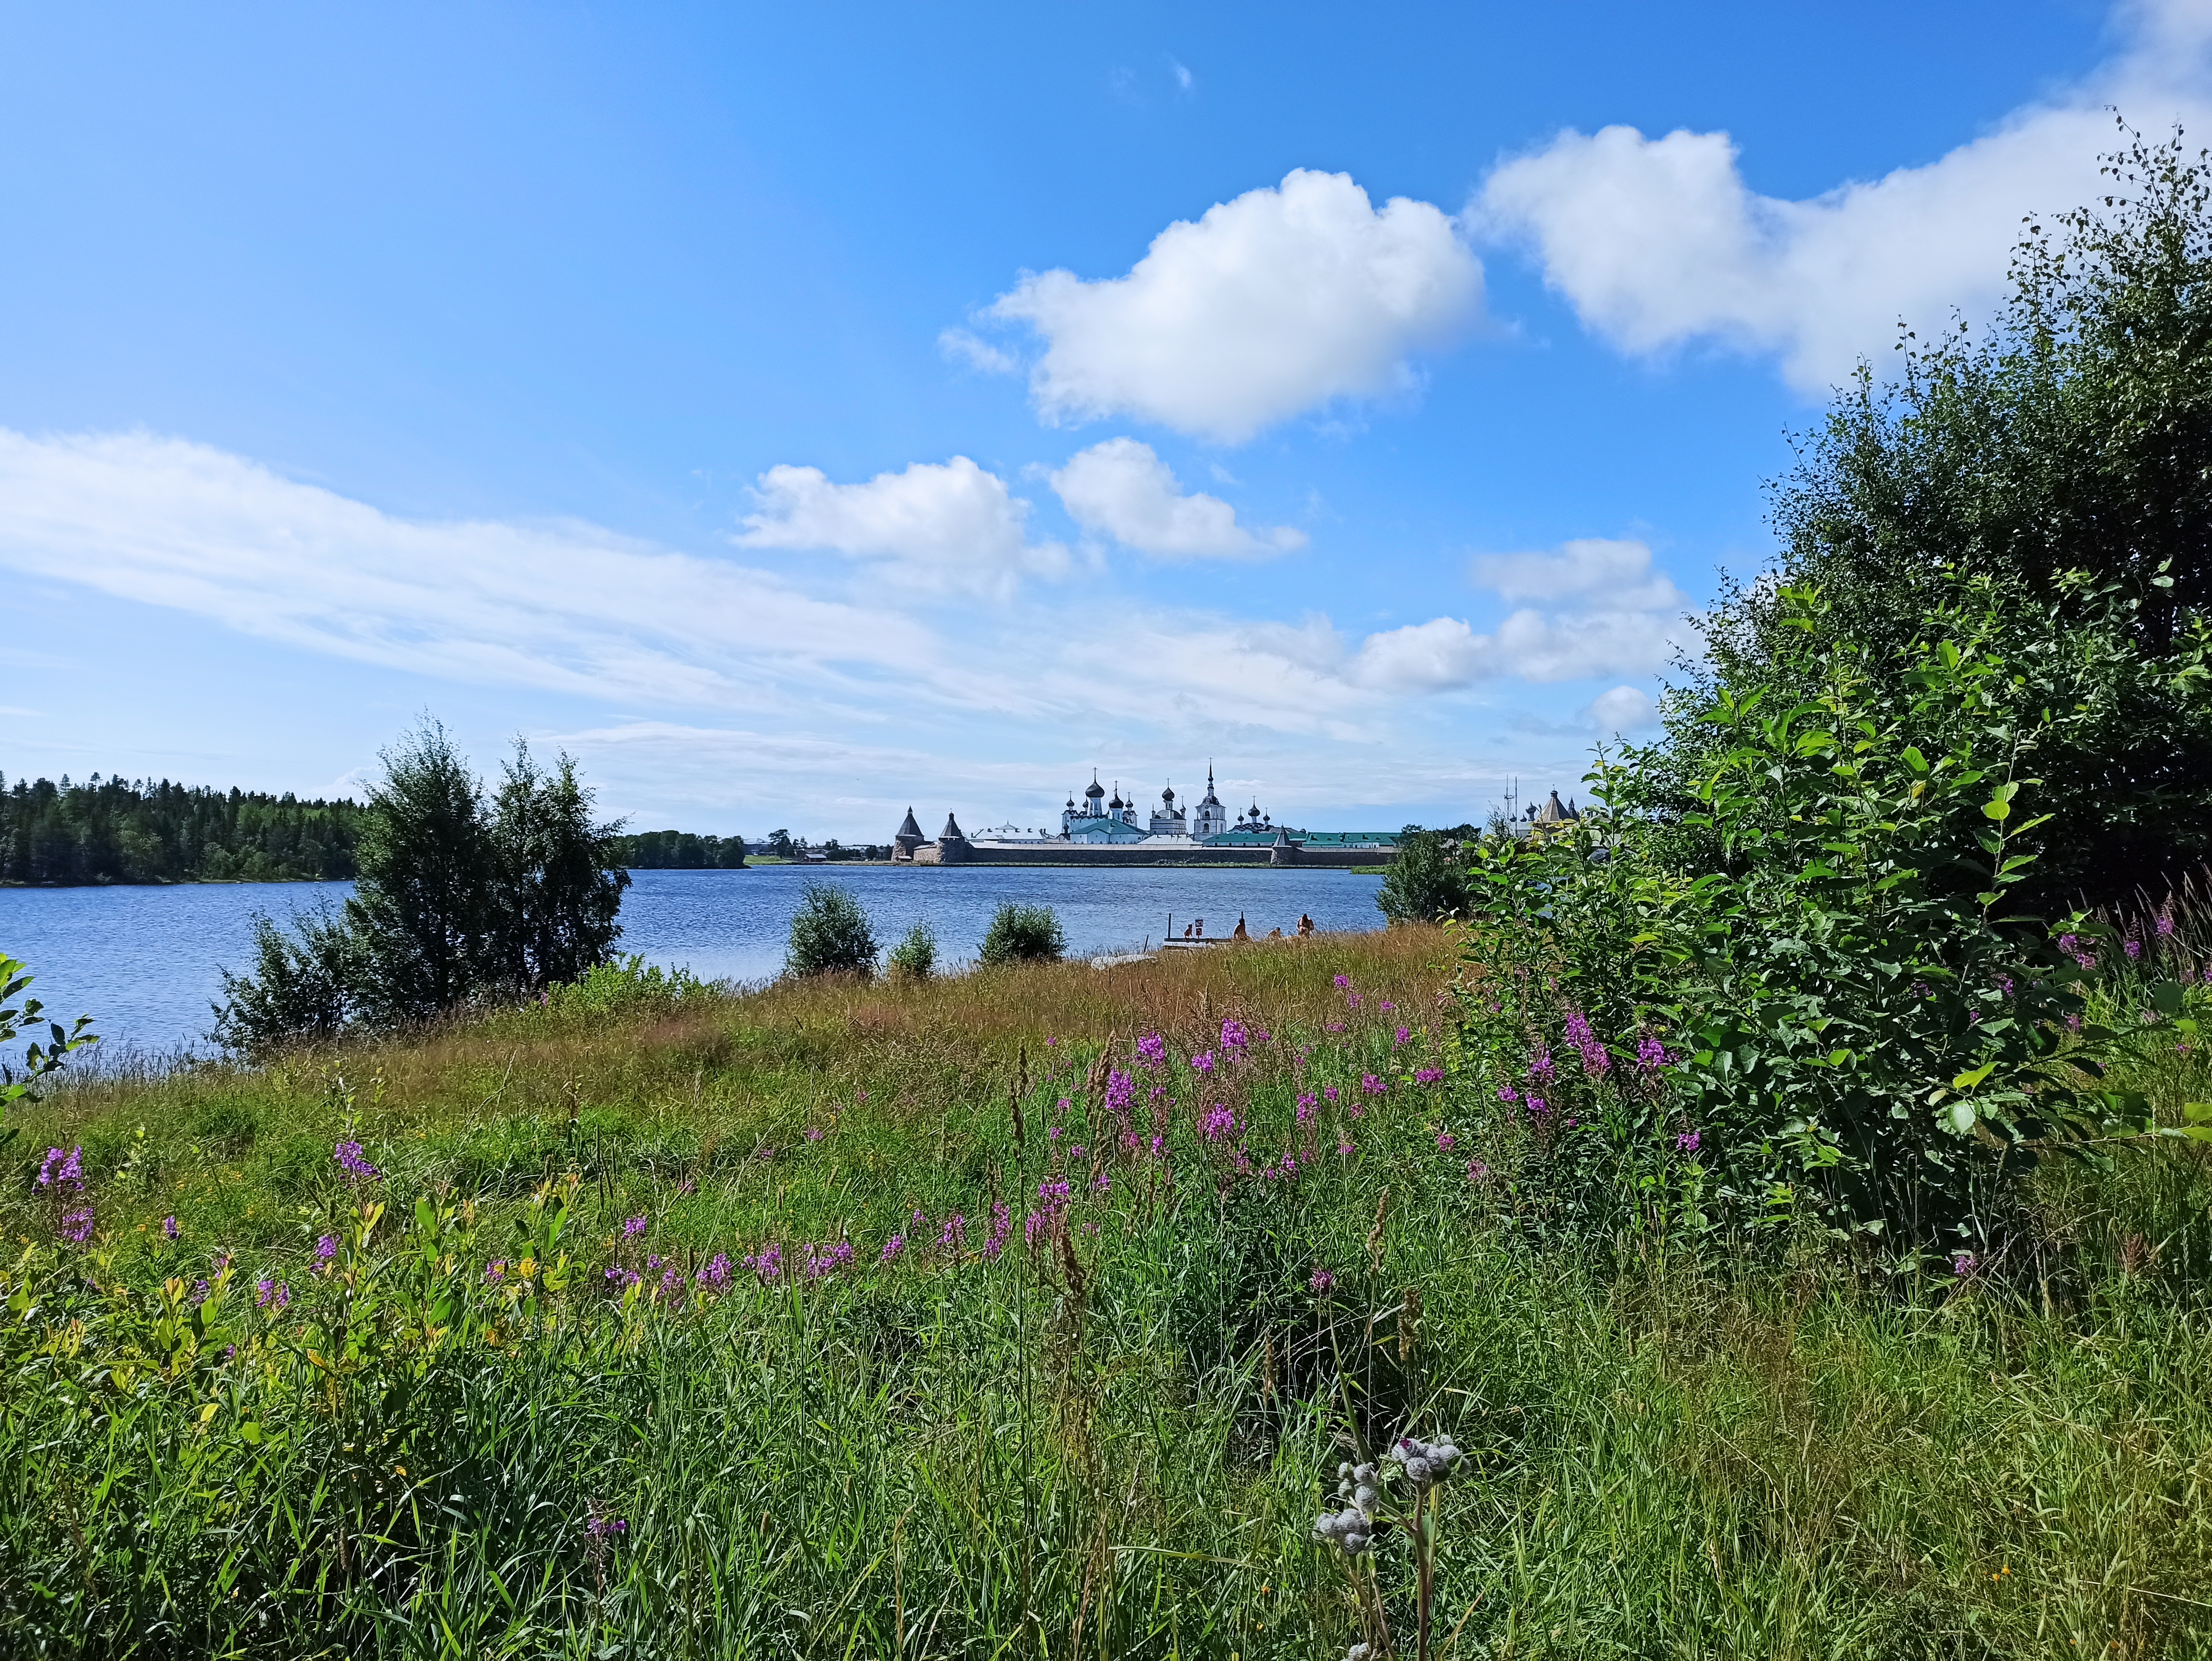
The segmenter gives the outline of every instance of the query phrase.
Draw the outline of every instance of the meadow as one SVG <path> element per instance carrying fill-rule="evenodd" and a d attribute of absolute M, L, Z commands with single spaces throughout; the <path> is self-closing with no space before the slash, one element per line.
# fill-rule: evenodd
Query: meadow
<path fill-rule="evenodd" d="M 1656 1233 L 1571 1243 L 1528 1225 L 1511 1179 L 1528 1124 L 1468 1087 L 1449 930 L 1401 927 L 1117 964 L 1024 964 L 927 982 L 814 979 L 740 994 L 608 968 L 525 1009 L 290 1052 L 261 1068 L 93 1068 L 18 1114 L 0 1220 L 17 1245 L 0 1288 L 0 1652 L 21 1655 L 1334 1657 L 1377 1636 L 1448 1657 L 2151 1657 L 2212 1653 L 2212 1315 L 2205 1297 L 2212 1182 L 2202 1142 L 2140 1141 L 2037 1173 L 2029 1243 L 2014 1260 L 1892 1272 L 1835 1250 L 1683 1250 Z M 1346 1463 L 1403 1434 L 1453 1437 L 1465 1457 L 1433 1493 L 1433 1595 L 1424 1600 L 1411 1530 L 1382 1531 L 1367 1567 L 1312 1537 Z M 2135 1082 L 2169 1122 L 2206 1084 L 2188 1041 L 2148 1047 Z"/>

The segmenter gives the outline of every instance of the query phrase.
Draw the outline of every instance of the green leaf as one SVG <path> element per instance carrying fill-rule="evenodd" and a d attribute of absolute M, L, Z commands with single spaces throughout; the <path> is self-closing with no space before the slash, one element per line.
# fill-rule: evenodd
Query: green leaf
<path fill-rule="evenodd" d="M 2212 1124 L 2212 1103 L 2187 1103 L 2183 1105 L 2184 1118 L 2187 1123 Z"/>
<path fill-rule="evenodd" d="M 1957 1074 L 1952 1081 L 1954 1088 L 1963 1091 L 1975 1088 L 1986 1080 L 1995 1068 L 1996 1062 L 1993 1059 L 1979 1068 Z"/>
<path fill-rule="evenodd" d="M 1908 745 L 1902 753 L 1902 758 L 1910 769 L 1916 773 L 1924 775 L 1929 771 L 1929 766 L 1923 752 L 1916 746 Z"/>
<path fill-rule="evenodd" d="M 1950 1103 L 1943 1110 L 1941 1116 L 1951 1129 L 1962 1135 L 1972 1132 L 1978 1116 L 1976 1108 L 1971 1101 L 1961 1098 Z"/>

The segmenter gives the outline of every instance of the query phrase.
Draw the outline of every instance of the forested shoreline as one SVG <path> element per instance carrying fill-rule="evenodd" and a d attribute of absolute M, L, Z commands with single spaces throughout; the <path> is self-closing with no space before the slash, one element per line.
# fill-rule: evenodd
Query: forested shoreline
<path fill-rule="evenodd" d="M 301 799 L 294 795 L 94 776 L 83 782 L 16 779 L 11 785 L 0 771 L 0 886 L 84 886 L 209 882 L 336 881 L 354 879 L 362 805 L 349 799 Z M 618 835 L 612 841 L 618 863 L 631 869 L 739 868 L 744 864 L 744 839 L 671 830 Z"/>
<path fill-rule="evenodd" d="M 223 881 L 346 880 L 356 875 L 355 851 L 362 808 L 351 800 L 301 800 L 297 796 L 95 776 L 83 782 L 8 779 L 0 773 L 0 885 L 52 886 Z"/>

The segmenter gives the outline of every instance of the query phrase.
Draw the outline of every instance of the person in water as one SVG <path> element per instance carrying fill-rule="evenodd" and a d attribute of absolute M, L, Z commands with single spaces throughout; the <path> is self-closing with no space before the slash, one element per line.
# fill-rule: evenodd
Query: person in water
<path fill-rule="evenodd" d="M 1316 933 L 1316 925 L 1310 916 L 1302 913 L 1297 929 L 1298 938 L 1308 938 Z"/>

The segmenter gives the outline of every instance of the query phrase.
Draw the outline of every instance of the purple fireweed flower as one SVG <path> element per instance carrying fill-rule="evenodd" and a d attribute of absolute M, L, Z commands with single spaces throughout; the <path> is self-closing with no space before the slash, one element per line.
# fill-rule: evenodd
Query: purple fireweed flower
<path fill-rule="evenodd" d="M 1678 1152 L 1694 1153 L 1701 1147 L 1701 1134 L 1694 1129 L 1677 1135 L 1675 1141 Z"/>
<path fill-rule="evenodd" d="M 1066 1114 L 1070 1110 L 1072 1104 L 1069 1098 L 1060 1098 L 1057 1102 L 1055 1111 L 1062 1115 Z"/>
<path fill-rule="evenodd" d="M 586 1524 L 587 1534 L 596 1539 L 604 1540 L 622 1536 L 627 1533 L 628 1525 L 624 1518 L 594 1516 Z"/>
<path fill-rule="evenodd" d="M 1960 1250 L 1952 1255 L 1952 1268 L 1954 1276 L 1960 1279 L 1970 1279 L 1974 1275 L 1978 1266 L 1978 1260 L 1973 1252 Z"/>
<path fill-rule="evenodd" d="M 966 1224 L 964 1214 L 956 1213 L 944 1223 L 938 1244 L 941 1248 L 956 1250 L 963 1246 Z"/>
<path fill-rule="evenodd" d="M 1048 1128 L 1048 1141 L 1057 1141 L 1062 1133 L 1062 1127 L 1055 1125 Z"/>
<path fill-rule="evenodd" d="M 1358 991 L 1352 991 L 1346 994 L 1346 1003 L 1349 1009 L 1357 1010 L 1361 1007 L 1362 996 Z"/>
<path fill-rule="evenodd" d="M 820 1127 L 809 1125 L 803 1133 L 805 1139 L 811 1142 L 820 1141 L 825 1133 Z"/>
<path fill-rule="evenodd" d="M 357 1141 L 341 1141 L 334 1144 L 333 1158 L 351 1180 L 368 1180 L 380 1177 L 382 1173 L 365 1159 L 361 1144 Z"/>
<path fill-rule="evenodd" d="M 1109 1192 L 1111 1184 L 1109 1174 L 1103 1170 L 1093 1181 L 1092 1187 L 1095 1191 L 1101 1193 Z"/>
<path fill-rule="evenodd" d="M 773 1281 L 780 1278 L 783 1271 L 783 1257 L 779 1247 L 770 1243 L 756 1255 L 741 1257 L 740 1262 L 743 1266 L 752 1270 L 763 1283 Z"/>
<path fill-rule="evenodd" d="M 319 1237 L 314 1254 L 318 1261 L 327 1263 L 334 1258 L 338 1246 L 337 1236 L 325 1234 Z"/>
<path fill-rule="evenodd" d="M 1237 1128 L 1237 1118 L 1233 1110 L 1224 1104 L 1216 1104 L 1206 1111 L 1201 1122 L 1201 1135 L 1207 1142 L 1215 1142 L 1235 1134 Z"/>
<path fill-rule="evenodd" d="M 2082 1025 L 2082 1019 L 2079 1013 L 2067 1015 L 2066 1021 L 2069 1030 L 2079 1031 Z"/>
<path fill-rule="evenodd" d="M 1480 1159 L 1470 1160 L 1466 1171 L 1470 1181 L 1479 1182 L 1486 1180 L 1490 1176 L 1490 1169 Z"/>
<path fill-rule="evenodd" d="M 66 1153 L 57 1147 L 49 1147 L 33 1185 L 40 1188 L 52 1187 L 58 1190 L 65 1186 L 75 1191 L 82 1191 L 83 1185 L 81 1160 L 82 1148 L 74 1147 Z"/>
<path fill-rule="evenodd" d="M 1209 1075 L 1214 1070 L 1214 1057 L 1210 1050 L 1193 1056 L 1190 1061 L 1192 1070 L 1203 1075 Z"/>
<path fill-rule="evenodd" d="M 1529 1064 L 1527 1075 L 1532 1081 L 1549 1085 L 1555 1076 L 1555 1068 L 1548 1051 L 1540 1053 Z"/>
<path fill-rule="evenodd" d="M 1670 1059 L 1662 1040 L 1656 1036 L 1646 1034 L 1638 1043 L 1637 1058 L 1639 1068 L 1647 1073 L 1658 1071 L 1669 1064 Z"/>
<path fill-rule="evenodd" d="M 987 1260 L 995 1261 L 1002 1251 L 1011 1228 L 1010 1209 L 1004 1202 L 994 1202 L 992 1208 L 993 1224 L 989 1238 L 984 1248 L 984 1255 Z"/>
<path fill-rule="evenodd" d="M 1048 1035 L 1045 1040 L 1045 1046 L 1048 1048 L 1055 1047 L 1057 1043 L 1056 1037 Z"/>
<path fill-rule="evenodd" d="M 2131 939 L 2124 942 L 2124 948 L 2127 956 L 2131 961 L 2139 959 L 2142 954 L 2142 947 L 2140 941 Z"/>
<path fill-rule="evenodd" d="M 1248 1034 L 1242 1022 L 1233 1019 L 1227 1019 L 1222 1023 L 1220 1042 L 1225 1050 L 1238 1050 L 1248 1047 Z"/>
<path fill-rule="evenodd" d="M 664 1271 L 660 1281 L 659 1289 L 664 1297 L 673 1297 L 684 1284 L 682 1271 L 678 1268 L 672 1265 Z"/>
<path fill-rule="evenodd" d="M 623 1225 L 623 1234 L 625 1238 L 632 1238 L 643 1232 L 647 1226 L 647 1216 L 644 1214 L 627 1219 Z"/>
<path fill-rule="evenodd" d="M 852 1262 L 854 1251 L 849 1241 L 840 1241 L 833 1247 L 819 1254 L 811 1243 L 805 1249 L 805 1275 L 809 1281 L 821 1279 Z"/>
<path fill-rule="evenodd" d="M 2001 975 L 1997 977 L 1997 983 L 2002 995 L 2006 997 L 2011 997 L 2014 991 L 2014 982 L 2009 976 Z"/>
<path fill-rule="evenodd" d="M 1436 1145 L 1440 1152 L 1450 1152 L 1455 1145 L 1455 1138 L 1450 1132 L 1445 1131 L 1438 1134 L 1436 1139 Z"/>
<path fill-rule="evenodd" d="M 1414 1076 L 1416 1084 L 1431 1085 L 1441 1081 L 1444 1076 L 1443 1069 L 1436 1068 L 1423 1068 L 1416 1070 Z"/>
<path fill-rule="evenodd" d="M 1339 1099 L 1340 1092 L 1339 1086 L 1334 1084 L 1328 1084 L 1323 1086 L 1323 1097 L 1333 1104 Z"/>
<path fill-rule="evenodd" d="M 1350 1156 L 1354 1151 L 1353 1145 L 1350 1141 L 1340 1139 L 1337 1146 L 1337 1151 L 1340 1156 Z"/>
<path fill-rule="evenodd" d="M 2161 937 L 2169 936 L 2174 932 L 2175 925 L 2173 918 L 2169 915 L 2162 915 L 2155 921 L 2155 933 Z"/>
<path fill-rule="evenodd" d="M 196 1281 L 191 1300 L 193 1306 L 197 1307 L 205 1303 L 211 1293 L 210 1281 L 204 1277 Z"/>
<path fill-rule="evenodd" d="M 1131 1106 L 1134 1090 L 1133 1080 L 1128 1073 L 1117 1070 L 1109 1070 L 1104 1098 L 1106 1110 L 1118 1115 L 1126 1114 Z"/>
<path fill-rule="evenodd" d="M 290 1297 L 288 1286 L 264 1276 L 257 1282 L 256 1305 L 273 1314 L 281 1311 L 289 1304 Z"/>
<path fill-rule="evenodd" d="M 1158 1159 L 1164 1158 L 1164 1141 L 1163 1135 L 1156 1135 L 1150 1141 L 1150 1152 L 1152 1158 Z"/>
<path fill-rule="evenodd" d="M 1510 1104 L 1517 1103 L 1520 1099 L 1517 1092 L 1510 1083 L 1500 1086 L 1497 1093 L 1498 1101 Z"/>
<path fill-rule="evenodd" d="M 1148 1068 L 1157 1069 L 1165 1063 L 1165 1046 L 1164 1039 L 1155 1031 L 1138 1041 L 1136 1048 L 1139 1061 Z"/>
<path fill-rule="evenodd" d="M 1535 1117 L 1541 1117 L 1548 1112 L 1547 1105 L 1543 1098 L 1532 1095 L 1526 1098 L 1525 1105 L 1529 1114 Z"/>
<path fill-rule="evenodd" d="M 1303 1124 L 1310 1122 L 1316 1110 L 1316 1098 L 1310 1092 L 1301 1092 L 1296 1098 L 1296 1116 L 1297 1123 Z"/>
<path fill-rule="evenodd" d="M 1330 1022 L 1325 1024 L 1325 1031 L 1334 1034 L 1341 1034 L 1345 1030 L 1345 1025 L 1340 1022 Z"/>
<path fill-rule="evenodd" d="M 1267 1043 L 1271 1041 L 1271 1034 L 1263 1029 L 1255 1031 L 1252 1034 L 1252 1041 L 1255 1043 Z"/>
<path fill-rule="evenodd" d="M 1394 1011 L 1395 1007 L 1394 1003 L 1387 1000 L 1379 1001 L 1378 1008 L 1383 1013 L 1390 1013 Z"/>
<path fill-rule="evenodd" d="M 894 1233 L 885 1243 L 879 1255 L 879 1263 L 888 1263 L 893 1262 L 903 1252 L 906 1244 L 905 1236 L 902 1233 Z"/>
<path fill-rule="evenodd" d="M 164 1217 L 161 1226 L 162 1233 L 167 1239 L 173 1241 L 179 1238 L 180 1231 L 178 1220 L 174 1215 Z"/>
<path fill-rule="evenodd" d="M 84 1244 L 93 1230 L 94 1214 L 91 1207 L 81 1207 L 64 1214 L 60 1221 L 59 1233 L 63 1238 L 77 1245 Z"/>
<path fill-rule="evenodd" d="M 504 1260 L 494 1260 L 487 1264 L 483 1278 L 487 1283 L 495 1283 L 504 1280 L 507 1267 Z"/>
<path fill-rule="evenodd" d="M 1352 984 L 1348 975 L 1339 973 L 1334 978 L 1334 983 L 1337 989 L 1348 990 Z"/>
<path fill-rule="evenodd" d="M 1379 1097 L 1386 1093 L 1387 1085 L 1374 1074 L 1363 1074 L 1360 1089 L 1365 1094 Z"/>
<path fill-rule="evenodd" d="M 1395 1029 L 1395 1046 L 1401 1046 L 1409 1042 L 1411 1035 L 1408 1028 L 1401 1025 Z"/>
<path fill-rule="evenodd" d="M 1335 1283 L 1335 1276 L 1325 1269 L 1316 1269 L 1310 1279 L 1310 1288 L 1316 1293 L 1325 1293 L 1332 1288 Z"/>
<path fill-rule="evenodd" d="M 726 1254 L 718 1252 L 698 1274 L 695 1278 L 697 1283 L 718 1293 L 726 1288 L 729 1280 L 732 1266 Z"/>

